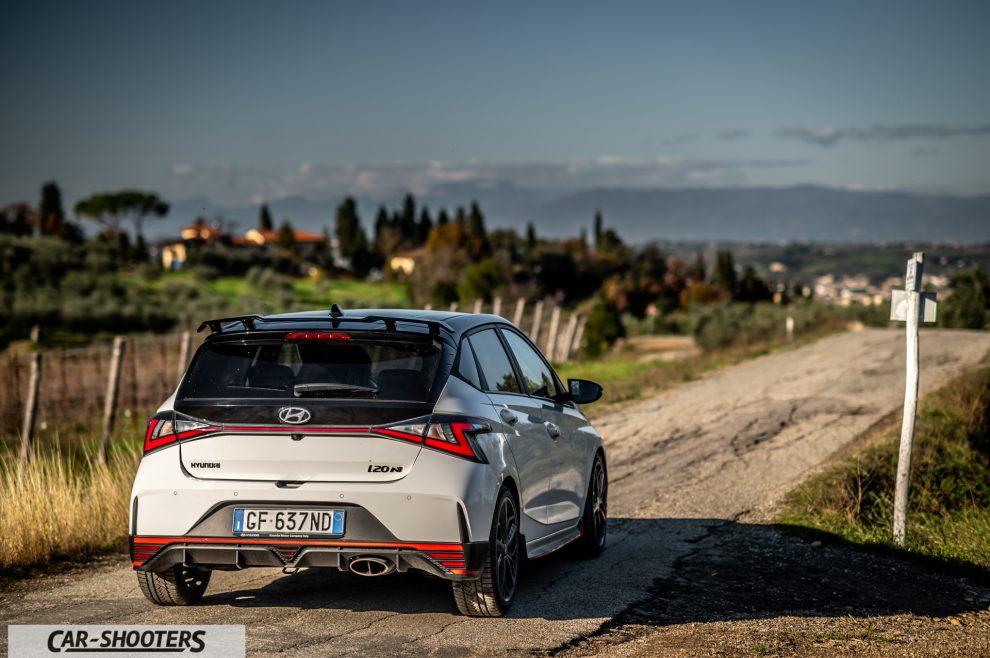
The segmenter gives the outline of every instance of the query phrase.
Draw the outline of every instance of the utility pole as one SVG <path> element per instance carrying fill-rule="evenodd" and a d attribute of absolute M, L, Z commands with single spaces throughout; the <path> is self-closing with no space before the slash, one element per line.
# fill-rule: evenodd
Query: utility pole
<path fill-rule="evenodd" d="M 922 293 L 923 252 L 915 252 L 907 264 L 904 291 L 893 291 L 890 320 L 906 322 L 906 365 L 905 396 L 896 479 L 893 521 L 893 538 L 896 545 L 903 547 L 906 541 L 906 523 L 910 473 L 920 377 L 919 360 L 919 325 L 921 321 L 934 322 L 936 313 L 935 293 Z"/>

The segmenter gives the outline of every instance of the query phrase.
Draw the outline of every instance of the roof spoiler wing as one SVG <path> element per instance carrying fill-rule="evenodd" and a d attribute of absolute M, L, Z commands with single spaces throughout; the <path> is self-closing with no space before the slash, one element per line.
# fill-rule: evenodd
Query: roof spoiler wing
<path fill-rule="evenodd" d="M 286 322 L 290 323 L 311 322 L 327 322 L 334 328 L 338 328 L 341 322 L 354 323 L 383 323 L 388 331 L 397 332 L 397 323 L 416 324 L 426 326 L 431 335 L 440 335 L 440 328 L 453 332 L 452 328 L 445 322 L 411 317 L 398 317 L 375 315 L 352 317 L 344 315 L 329 317 L 270 317 L 266 318 L 254 313 L 253 315 L 234 316 L 203 321 L 196 331 L 200 332 L 209 326 L 211 333 L 221 333 L 224 325 L 239 322 L 243 323 L 246 331 L 254 331 L 256 322 L 273 323 Z"/>

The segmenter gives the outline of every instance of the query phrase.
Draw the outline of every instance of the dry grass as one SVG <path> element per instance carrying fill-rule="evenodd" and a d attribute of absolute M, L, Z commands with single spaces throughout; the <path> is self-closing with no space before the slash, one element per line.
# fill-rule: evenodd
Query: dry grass
<path fill-rule="evenodd" d="M 12 459 L 0 460 L 0 574 L 18 574 L 59 559 L 84 557 L 102 552 L 119 545 L 127 535 L 128 501 L 132 480 L 140 455 L 138 449 L 126 448 L 115 451 L 106 465 L 79 453 L 65 454 L 58 450 L 35 454 L 22 474 L 18 474 L 16 462 Z"/>

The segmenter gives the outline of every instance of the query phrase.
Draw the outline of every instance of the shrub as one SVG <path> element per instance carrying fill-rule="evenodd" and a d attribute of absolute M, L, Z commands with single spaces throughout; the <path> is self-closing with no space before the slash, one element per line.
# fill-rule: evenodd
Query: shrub
<path fill-rule="evenodd" d="M 582 340 L 582 346 L 586 358 L 595 358 L 605 352 L 620 338 L 624 337 L 626 333 L 620 314 L 615 305 L 603 297 L 599 297 L 589 313 Z"/>

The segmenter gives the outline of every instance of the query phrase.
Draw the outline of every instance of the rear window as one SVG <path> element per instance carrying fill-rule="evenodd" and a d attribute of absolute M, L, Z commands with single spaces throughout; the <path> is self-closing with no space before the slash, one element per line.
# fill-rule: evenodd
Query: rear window
<path fill-rule="evenodd" d="M 294 342 L 277 341 L 241 343 L 218 342 L 207 346 L 197 357 L 180 392 L 180 399 L 225 398 L 355 398 L 427 402 L 440 362 L 440 348 L 430 341 L 395 341 L 355 340 L 321 340 Z"/>

